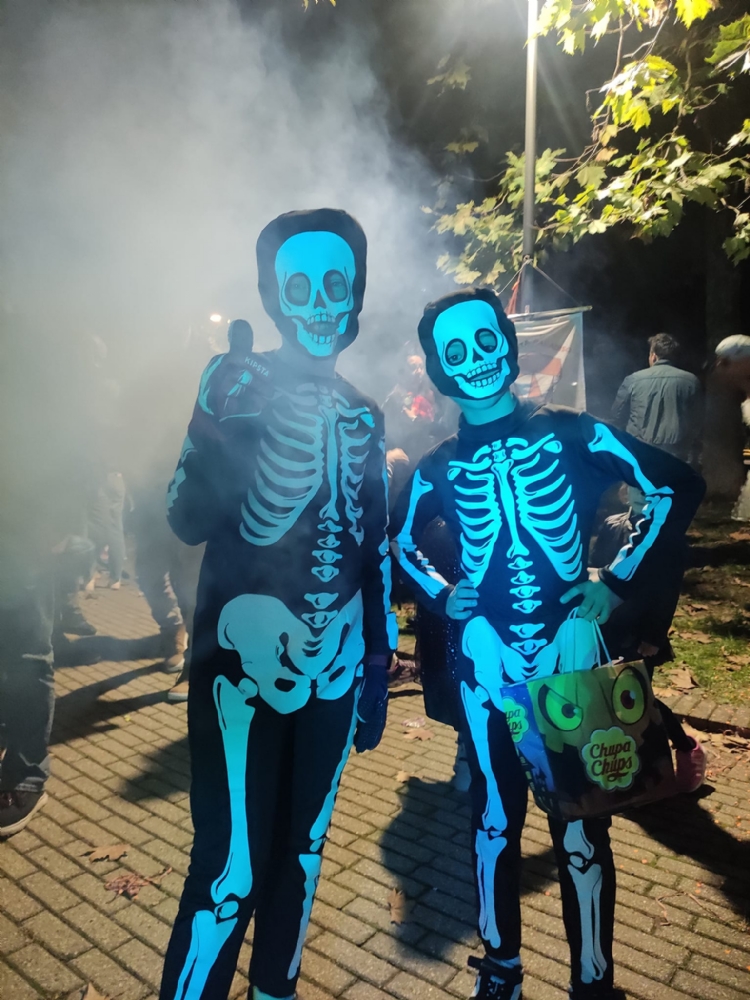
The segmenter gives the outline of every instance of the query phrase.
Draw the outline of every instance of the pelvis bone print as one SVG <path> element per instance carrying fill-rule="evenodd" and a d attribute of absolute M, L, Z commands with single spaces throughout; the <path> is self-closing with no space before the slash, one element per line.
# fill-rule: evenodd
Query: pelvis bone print
<path fill-rule="evenodd" d="M 219 642 L 223 648 L 237 650 L 245 673 L 257 686 L 260 697 L 276 711 L 287 714 L 302 708 L 312 696 L 331 701 L 343 696 L 350 688 L 364 655 L 364 641 L 362 635 L 362 594 L 358 592 L 342 610 L 333 612 L 323 628 L 311 628 L 297 617 L 278 599 L 270 596 L 249 594 L 237 596 L 223 608 L 218 625 Z"/>

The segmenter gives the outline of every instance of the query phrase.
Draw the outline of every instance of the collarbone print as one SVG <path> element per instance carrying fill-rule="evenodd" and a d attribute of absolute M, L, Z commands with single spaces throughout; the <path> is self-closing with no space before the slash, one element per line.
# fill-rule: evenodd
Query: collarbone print
<path fill-rule="evenodd" d="M 347 528 L 359 545 L 363 541 L 362 516 L 359 495 L 373 435 L 374 419 L 368 406 L 351 402 L 337 389 L 311 382 L 299 386 L 293 391 L 280 390 L 264 412 L 264 423 L 245 502 L 242 506 L 240 532 L 243 539 L 256 546 L 272 546 L 286 535 L 315 500 L 322 505 L 317 513 L 323 535 L 314 554 L 321 563 L 321 579 L 338 575 L 334 550 L 341 545 L 336 536 Z"/>
<path fill-rule="evenodd" d="M 461 530 L 461 550 L 462 568 L 475 588 L 481 584 L 492 560 L 503 525 L 507 526 L 511 544 L 505 553 L 508 569 L 513 572 L 511 595 L 516 599 L 512 608 L 523 614 L 530 614 L 539 606 L 532 554 L 524 539 L 532 538 L 562 580 L 574 582 L 581 574 L 583 550 L 572 486 L 560 463 L 561 444 L 551 432 L 534 442 L 519 437 L 497 440 L 480 447 L 469 462 L 454 460 L 449 462 L 448 478 L 453 484 L 457 514 Z"/>

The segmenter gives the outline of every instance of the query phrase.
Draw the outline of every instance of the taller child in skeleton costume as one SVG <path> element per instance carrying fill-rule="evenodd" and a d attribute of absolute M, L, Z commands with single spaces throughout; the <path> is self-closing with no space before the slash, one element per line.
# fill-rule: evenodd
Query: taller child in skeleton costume
<path fill-rule="evenodd" d="M 396 634 L 391 614 L 383 424 L 377 406 L 334 372 L 336 355 L 355 339 L 364 290 L 366 242 L 360 226 L 346 213 L 327 209 L 280 216 L 263 231 L 258 242 L 259 287 L 264 306 L 284 337 L 280 351 L 253 355 L 251 327 L 239 320 L 230 327 L 230 352 L 213 360 L 204 373 L 188 437 L 169 492 L 169 518 L 175 532 L 189 544 L 207 541 L 198 594 L 188 714 L 192 767 L 191 807 L 196 832 L 190 868 L 165 963 L 160 1000 L 226 1000 L 250 916 L 256 914 L 250 978 L 254 998 L 292 996 L 339 780 L 353 742 L 359 752 L 377 746 L 385 721 L 387 658 Z"/>
<path fill-rule="evenodd" d="M 588 414 L 516 400 L 509 388 L 518 375 L 516 333 L 493 292 L 479 288 L 451 295 L 427 307 L 418 329 L 430 376 L 440 391 L 456 399 L 463 412 L 459 431 L 423 458 L 398 503 L 394 518 L 395 548 L 402 568 L 424 606 L 461 622 L 458 686 L 472 778 L 474 846 L 480 912 L 479 928 L 486 954 L 479 966 L 477 994 L 483 1000 L 519 1000 L 521 993 L 519 875 L 521 834 L 526 812 L 527 786 L 501 707 L 501 686 L 567 671 L 593 668 L 600 658 L 596 621 L 605 621 L 618 598 L 626 598 L 648 578 L 680 573 L 679 547 L 670 562 L 671 545 L 678 546 L 703 494 L 702 482 L 687 465 L 612 428 Z M 621 995 L 613 989 L 612 945 L 615 875 L 606 819 L 549 823 L 560 874 L 565 927 L 571 950 L 571 996 L 578 1000 L 610 1000 Z M 601 492 L 621 479 L 643 490 L 649 502 L 630 540 L 608 568 L 590 576 L 585 562 L 593 520 Z M 436 573 L 417 550 L 422 529 L 437 515 L 444 517 L 458 549 L 463 577 L 454 588 Z M 568 703 L 550 706 L 550 721 L 565 737 L 581 715 Z"/>

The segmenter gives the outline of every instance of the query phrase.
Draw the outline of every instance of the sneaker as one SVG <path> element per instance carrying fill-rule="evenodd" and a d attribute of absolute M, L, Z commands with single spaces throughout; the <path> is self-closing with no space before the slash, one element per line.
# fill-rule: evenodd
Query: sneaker
<path fill-rule="evenodd" d="M 46 792 L 31 792 L 19 790 L 0 791 L 0 837 L 9 837 L 23 830 L 33 816 L 47 801 L 48 797 Z"/>
<path fill-rule="evenodd" d="M 472 1000 L 522 1000 L 522 991 L 523 969 L 520 964 L 513 966 L 502 966 L 486 956 L 482 960 L 471 955 L 468 960 L 468 967 L 478 969 L 476 982 L 472 996 Z"/>
<path fill-rule="evenodd" d="M 182 676 L 175 685 L 167 692 L 167 701 L 174 703 L 186 702 L 188 700 L 189 684 L 189 678 L 182 679 Z"/>
<path fill-rule="evenodd" d="M 64 610 L 60 621 L 59 630 L 63 633 L 71 634 L 79 636 L 93 636 L 97 634 L 97 629 L 87 621 L 80 610 L 76 607 L 69 607 Z"/>
<path fill-rule="evenodd" d="M 161 651 L 164 658 L 162 669 L 168 673 L 179 673 L 185 668 L 185 653 L 187 646 L 187 633 L 183 624 L 176 628 L 164 630 L 161 634 Z"/>
<path fill-rule="evenodd" d="M 689 737 L 694 745 L 690 751 L 676 751 L 676 778 L 678 791 L 684 793 L 691 793 L 700 788 L 705 779 L 707 756 L 702 744 L 692 737 Z"/>

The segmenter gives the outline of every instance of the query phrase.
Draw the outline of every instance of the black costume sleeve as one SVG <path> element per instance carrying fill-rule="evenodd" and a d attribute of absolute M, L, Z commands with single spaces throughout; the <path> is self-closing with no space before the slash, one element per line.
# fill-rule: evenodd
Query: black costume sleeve
<path fill-rule="evenodd" d="M 601 579 L 622 599 L 634 597 L 645 584 L 659 581 L 666 591 L 673 591 L 681 579 L 684 567 L 684 536 L 705 493 L 705 482 L 690 466 L 662 450 L 639 441 L 586 413 L 581 413 L 577 418 L 588 462 L 593 466 L 592 473 L 610 482 L 621 480 L 643 492 L 646 502 L 642 515 L 634 520 L 633 533 L 609 565 L 601 571 Z"/>
<path fill-rule="evenodd" d="M 408 583 L 414 591 L 418 601 L 432 613 L 445 616 L 446 601 L 453 588 L 431 564 L 418 548 L 418 541 L 427 525 L 442 513 L 440 495 L 431 471 L 435 457 L 435 451 L 423 458 L 399 498 L 392 518 L 391 537 L 391 547 Z"/>
<path fill-rule="evenodd" d="M 253 354 L 241 355 L 231 352 L 213 357 L 202 374 L 197 399 L 177 467 L 167 492 L 167 515 L 170 526 L 179 539 L 190 545 L 200 544 L 209 538 L 223 519 L 223 504 L 214 484 L 224 484 L 224 493 L 232 471 L 225 461 L 225 443 L 232 426 L 233 418 L 240 417 L 251 420 L 260 415 L 273 390 L 270 372 Z"/>
<path fill-rule="evenodd" d="M 364 535 L 362 544 L 363 556 L 362 591 L 364 610 L 364 634 L 366 653 L 370 655 L 386 655 L 397 648 L 398 634 L 395 616 L 391 610 L 391 569 L 388 541 L 388 489 L 385 458 L 385 444 L 383 415 L 378 409 L 373 407 L 375 422 L 373 433 L 373 443 L 368 456 L 361 493 L 362 521 Z"/>

